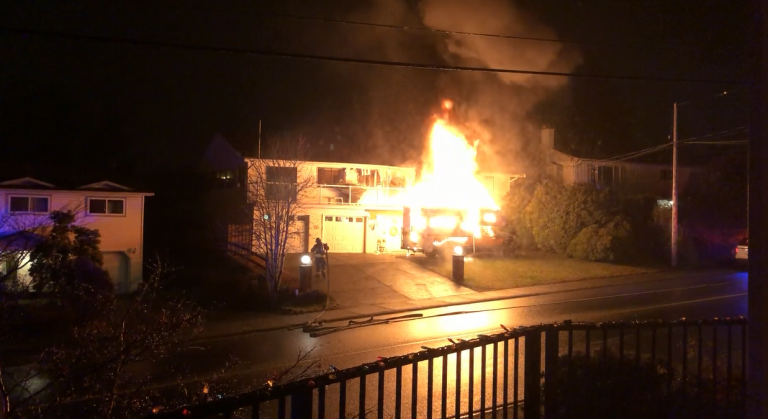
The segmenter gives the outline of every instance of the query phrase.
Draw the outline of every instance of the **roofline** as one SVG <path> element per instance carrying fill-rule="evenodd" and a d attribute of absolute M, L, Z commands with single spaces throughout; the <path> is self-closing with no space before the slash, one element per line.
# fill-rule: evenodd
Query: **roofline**
<path fill-rule="evenodd" d="M 606 165 L 616 165 L 627 164 L 647 166 L 670 167 L 673 165 L 670 163 L 660 163 L 646 162 L 622 161 L 612 161 L 603 159 L 577 158 L 580 161 L 576 164 L 588 163 L 592 163 Z M 700 168 L 705 167 L 702 165 L 698 165 L 682 164 L 678 163 L 677 167 L 688 168 Z"/>
<path fill-rule="evenodd" d="M 302 161 L 301 164 L 315 166 L 329 166 L 343 168 L 354 168 L 377 169 L 385 168 L 399 170 L 411 170 L 416 171 L 415 167 L 381 165 L 357 163 L 343 162 L 330 162 L 308 161 Z M 279 159 L 259 159 L 255 157 L 246 157 L 244 158 L 246 165 L 251 160 L 265 160 L 286 161 Z"/>
<path fill-rule="evenodd" d="M 84 194 L 88 193 L 93 194 L 106 194 L 121 195 L 144 196 L 154 196 L 154 192 L 128 191 L 98 190 L 98 189 L 39 189 L 22 188 L 4 187 L 0 186 L 0 191 L 5 191 L 14 193 L 18 192 L 22 193 L 39 194 L 39 195 L 48 194 L 55 192 L 63 193 Z"/>

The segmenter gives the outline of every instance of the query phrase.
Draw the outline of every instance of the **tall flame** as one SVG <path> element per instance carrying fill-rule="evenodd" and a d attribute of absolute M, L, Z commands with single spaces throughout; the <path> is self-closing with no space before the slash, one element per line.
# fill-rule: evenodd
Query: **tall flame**
<path fill-rule="evenodd" d="M 476 160 L 477 148 L 477 142 L 470 144 L 465 137 L 456 129 L 448 125 L 446 121 L 438 119 L 433 126 L 429 136 L 430 140 L 429 154 L 422 169 L 420 180 L 406 195 L 406 205 L 413 207 L 451 208 L 472 210 L 477 209 L 499 209 L 484 185 L 476 178 L 477 168 Z"/>
<path fill-rule="evenodd" d="M 483 184 L 477 179 L 476 174 L 478 169 L 476 161 L 477 149 L 477 142 L 470 143 L 463 134 L 443 119 L 437 119 L 429 133 L 429 144 L 420 175 L 420 179 L 414 186 L 395 196 L 389 196 L 384 200 L 376 197 L 375 191 L 366 192 L 361 198 L 360 203 L 382 203 L 406 206 L 413 208 L 447 208 L 467 211 L 473 213 L 477 212 L 481 209 L 490 209 L 497 210 L 498 206 Z"/>

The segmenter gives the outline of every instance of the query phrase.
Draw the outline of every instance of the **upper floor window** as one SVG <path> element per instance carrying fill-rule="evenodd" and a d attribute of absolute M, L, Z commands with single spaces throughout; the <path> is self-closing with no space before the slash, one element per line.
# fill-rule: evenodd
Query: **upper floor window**
<path fill-rule="evenodd" d="M 346 177 L 346 173 L 345 169 L 339 168 L 318 168 L 317 183 L 323 185 L 332 185 L 339 184 L 344 182 Z"/>
<path fill-rule="evenodd" d="M 268 166 L 266 169 L 266 187 L 265 194 L 267 200 L 282 201 L 295 201 L 297 198 L 297 167 L 286 167 Z"/>
<path fill-rule="evenodd" d="M 88 200 L 88 214 L 125 215 L 125 200 L 123 199 L 90 198 Z"/>
<path fill-rule="evenodd" d="M 45 213 L 49 212 L 49 197 L 33 196 L 10 196 L 9 207 L 10 212 L 15 213 Z"/>

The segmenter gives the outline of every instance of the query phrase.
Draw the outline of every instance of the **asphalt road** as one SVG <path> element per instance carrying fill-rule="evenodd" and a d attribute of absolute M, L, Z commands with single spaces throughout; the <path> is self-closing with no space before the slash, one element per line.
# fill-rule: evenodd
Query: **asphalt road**
<path fill-rule="evenodd" d="M 397 319 L 400 315 L 384 316 L 393 319 L 391 323 L 342 329 L 316 338 L 301 330 L 285 330 L 253 333 L 249 335 L 199 342 L 173 361 L 189 366 L 193 376 L 202 379 L 218 374 L 218 380 L 237 380 L 240 385 L 261 384 L 267 375 L 294 363 L 299 352 L 313 349 L 307 361 L 318 361 L 325 372 L 332 366 L 339 368 L 351 367 L 383 357 L 388 357 L 418 351 L 422 346 L 435 347 L 449 344 L 447 338 L 465 338 L 502 331 L 501 326 L 513 327 L 565 321 L 624 321 L 657 319 L 668 320 L 747 316 L 747 276 L 745 272 L 683 272 L 675 279 L 490 302 L 427 310 L 410 314 L 422 314 L 418 319 Z M 238 359 L 238 366 L 221 371 L 222 363 L 232 358 Z M 376 380 L 372 377 L 366 385 L 373 386 L 368 393 L 375 405 Z M 466 378 L 469 356 L 466 350 L 462 358 L 462 367 Z M 388 371 L 386 384 L 389 392 L 394 382 Z M 455 355 L 448 362 L 448 370 L 455 371 Z M 356 383 L 350 383 L 349 394 L 357 395 Z M 329 401 L 339 396 L 329 387 Z M 387 409 L 391 410 L 392 401 L 388 397 Z M 455 383 L 451 382 L 447 391 L 452 392 Z M 448 405 L 449 413 L 454 408 L 452 402 Z M 480 362 L 480 355 L 475 357 L 475 364 Z M 274 406 L 267 406 L 266 410 L 273 411 Z M 330 325 L 345 326 L 347 322 Z M 436 371 L 443 367 L 438 362 Z M 489 349 L 488 362 L 492 362 Z M 426 365 L 419 366 L 425 372 Z M 425 384 L 418 391 L 424 391 Z"/>

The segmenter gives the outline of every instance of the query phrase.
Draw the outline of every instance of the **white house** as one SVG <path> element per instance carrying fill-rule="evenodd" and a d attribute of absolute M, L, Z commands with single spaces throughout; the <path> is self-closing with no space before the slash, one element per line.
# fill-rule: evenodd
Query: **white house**
<path fill-rule="evenodd" d="M 380 245 L 391 251 L 399 250 L 401 246 L 401 232 L 403 213 L 402 201 L 394 198 L 416 181 L 416 168 L 405 167 L 350 163 L 305 161 L 300 163 L 296 175 L 297 183 L 301 184 L 309 177 L 314 186 L 299 204 L 301 214 L 294 225 L 298 232 L 291 237 L 300 237 L 289 244 L 289 251 L 306 252 L 316 237 L 329 245 L 332 252 L 375 253 Z M 209 210 L 216 218 L 215 222 L 221 227 L 221 238 L 225 237 L 230 252 L 252 248 L 252 216 L 260 217 L 249 204 L 246 191 L 249 178 L 255 177 L 248 171 L 264 165 L 252 163 L 257 159 L 244 157 L 223 139 L 218 137 L 213 140 L 205 154 L 203 170 L 209 173 Z M 510 182 L 526 175 L 482 172 L 477 175 L 499 204 L 508 191 Z"/>
<path fill-rule="evenodd" d="M 328 244 L 332 252 L 365 253 L 375 253 L 379 241 L 390 251 L 400 249 L 403 208 L 402 202 L 395 198 L 415 181 L 415 169 L 391 166 L 344 163 L 316 162 L 300 162 L 297 176 L 304 176 L 298 183 L 310 182 L 315 186 L 307 191 L 299 205 L 302 214 L 297 219 L 295 227 L 299 233 L 289 247 L 291 251 L 301 252 L 307 251 L 312 240 L 317 237 Z M 250 164 L 252 159 L 245 159 L 251 171 L 260 165 Z M 266 181 L 270 182 L 268 170 Z"/>
<path fill-rule="evenodd" d="M 30 178 L 24 178 L 0 182 L 0 214 L 6 222 L 0 224 L 0 238 L 13 235 L 20 226 L 14 220 L 33 217 L 44 220 L 51 211 L 60 210 L 72 210 L 78 214 L 78 224 L 99 231 L 101 238 L 100 248 L 104 257 L 104 267 L 114 282 L 116 291 L 123 293 L 135 290 L 142 281 L 144 208 L 146 197 L 154 195 L 152 193 L 138 192 L 124 186 L 108 181 L 104 181 L 81 186 L 73 189 L 63 189 L 51 184 Z M 26 269 L 17 273 L 21 276 L 26 275 Z"/>

